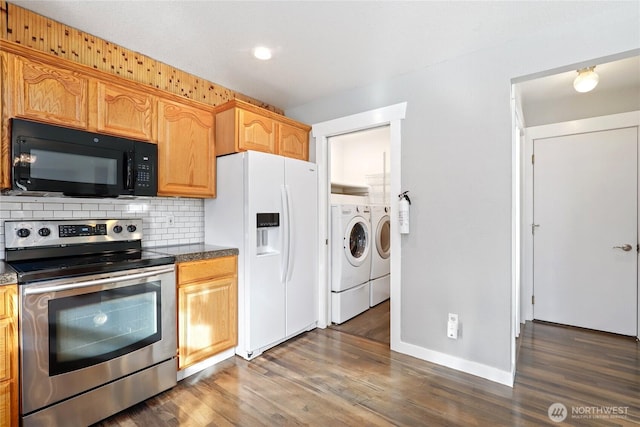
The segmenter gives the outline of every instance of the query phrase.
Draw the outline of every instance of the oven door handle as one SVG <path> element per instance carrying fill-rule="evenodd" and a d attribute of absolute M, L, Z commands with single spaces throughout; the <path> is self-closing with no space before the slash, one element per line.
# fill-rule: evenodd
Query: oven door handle
<path fill-rule="evenodd" d="M 122 275 L 118 276 L 92 280 L 71 283 L 58 285 L 35 287 L 26 287 L 23 291 L 25 295 L 35 295 L 47 293 L 88 287 L 113 283 L 140 279 L 158 275 L 175 271 L 175 267 L 171 266 L 166 268 L 128 275 Z"/>

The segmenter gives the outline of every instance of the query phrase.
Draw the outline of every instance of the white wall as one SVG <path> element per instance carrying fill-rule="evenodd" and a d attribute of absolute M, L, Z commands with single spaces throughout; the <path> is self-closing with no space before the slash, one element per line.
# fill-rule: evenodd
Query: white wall
<path fill-rule="evenodd" d="M 407 101 L 407 114 L 402 126 L 401 176 L 403 188 L 412 193 L 411 233 L 402 239 L 402 265 L 401 340 L 430 351 L 446 354 L 507 373 L 512 372 L 511 353 L 511 259 L 511 169 L 512 155 L 510 97 L 510 79 L 640 47 L 640 11 L 637 2 L 629 2 L 593 19 L 545 29 L 535 34 L 527 34 L 504 45 L 467 55 L 380 83 L 344 92 L 286 111 L 287 115 L 311 124 L 401 102 Z M 448 312 L 459 313 L 462 335 L 456 342 L 445 337 Z M 417 51 L 419 46 L 402 46 Z"/>
<path fill-rule="evenodd" d="M 368 130 L 360 131 L 330 138 L 331 148 L 331 181 L 361 185 L 367 185 L 366 176 L 390 171 L 390 154 L 389 127 L 385 126 Z"/>
<path fill-rule="evenodd" d="M 580 98 L 573 97 L 566 99 L 559 99 L 527 103 L 523 108 L 526 126 L 529 127 L 600 116 L 640 110 L 640 92 L 631 88 L 623 88 L 604 92 L 595 91 L 582 94 Z"/>

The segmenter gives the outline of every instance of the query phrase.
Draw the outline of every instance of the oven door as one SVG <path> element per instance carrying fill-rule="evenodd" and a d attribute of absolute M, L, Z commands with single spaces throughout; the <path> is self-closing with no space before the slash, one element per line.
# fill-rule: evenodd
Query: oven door
<path fill-rule="evenodd" d="M 176 294 L 174 265 L 122 271 L 73 279 L 63 279 L 22 285 L 20 295 L 21 362 L 20 367 L 23 416 L 44 407 L 167 360 L 176 357 Z"/>

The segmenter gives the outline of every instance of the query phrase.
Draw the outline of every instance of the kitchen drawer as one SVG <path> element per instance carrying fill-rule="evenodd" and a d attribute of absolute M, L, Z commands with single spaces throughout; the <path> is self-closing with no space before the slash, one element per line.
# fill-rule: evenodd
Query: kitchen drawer
<path fill-rule="evenodd" d="M 227 256 L 218 258 L 180 263 L 178 265 L 177 281 L 181 286 L 195 281 L 211 279 L 233 275 L 237 274 L 237 256 Z"/>

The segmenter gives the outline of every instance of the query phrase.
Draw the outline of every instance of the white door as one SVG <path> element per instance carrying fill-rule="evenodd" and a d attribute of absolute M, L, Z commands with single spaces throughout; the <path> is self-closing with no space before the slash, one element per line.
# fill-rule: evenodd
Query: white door
<path fill-rule="evenodd" d="M 318 259 L 317 252 L 318 218 L 317 172 L 315 164 L 298 160 L 285 158 L 285 183 L 288 195 L 289 245 L 286 278 L 286 332 L 287 336 L 302 330 L 318 320 L 317 301 L 318 294 L 317 285 L 317 269 Z"/>
<path fill-rule="evenodd" d="M 250 268 L 245 279 L 245 287 L 249 288 L 248 295 L 247 325 L 249 325 L 247 341 L 247 349 L 256 350 L 285 338 L 285 286 L 282 280 L 282 242 L 284 231 L 281 191 L 284 183 L 284 157 L 250 151 L 246 153 L 247 159 L 246 169 L 247 179 L 247 208 L 246 231 L 248 235 L 248 247 L 245 253 Z M 268 252 L 257 253 L 258 244 L 257 213 L 279 214 L 280 226 L 268 228 Z M 260 244 L 264 244 L 264 238 L 261 234 Z"/>
<path fill-rule="evenodd" d="M 635 336 L 637 333 L 637 224 L 638 218 L 637 205 L 638 178 L 637 127 L 534 140 L 534 222 L 536 226 L 534 234 L 534 319 Z"/>

